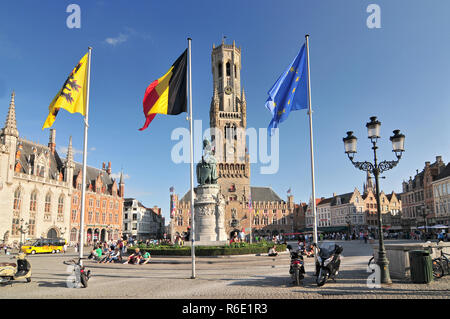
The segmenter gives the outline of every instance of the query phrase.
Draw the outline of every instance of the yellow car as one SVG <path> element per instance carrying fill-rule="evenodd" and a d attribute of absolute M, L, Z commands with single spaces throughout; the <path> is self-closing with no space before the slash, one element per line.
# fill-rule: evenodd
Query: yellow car
<path fill-rule="evenodd" d="M 63 247 L 65 243 L 65 239 L 39 239 L 34 242 L 34 243 L 27 245 L 23 245 L 22 248 L 22 252 L 27 254 L 46 253 L 58 253 L 63 251 Z"/>

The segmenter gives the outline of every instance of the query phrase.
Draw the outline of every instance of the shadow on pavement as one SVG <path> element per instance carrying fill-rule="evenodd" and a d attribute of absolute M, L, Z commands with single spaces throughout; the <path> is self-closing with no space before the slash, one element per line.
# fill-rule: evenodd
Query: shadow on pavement
<path fill-rule="evenodd" d="M 54 282 L 40 281 L 42 282 L 38 282 L 38 286 L 41 287 L 47 287 L 54 288 L 67 287 L 67 285 L 65 281 L 63 282 Z"/>

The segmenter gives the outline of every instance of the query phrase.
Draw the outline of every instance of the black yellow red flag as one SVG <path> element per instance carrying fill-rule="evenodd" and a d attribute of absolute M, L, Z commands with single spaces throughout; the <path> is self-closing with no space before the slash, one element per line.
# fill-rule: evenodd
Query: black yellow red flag
<path fill-rule="evenodd" d="M 146 121 L 144 125 L 140 130 L 145 130 L 157 114 L 177 115 L 183 112 L 187 112 L 187 95 L 186 91 L 187 87 L 187 48 L 173 64 L 165 75 L 154 81 L 147 87 L 143 101 L 143 110 L 146 117 Z"/>

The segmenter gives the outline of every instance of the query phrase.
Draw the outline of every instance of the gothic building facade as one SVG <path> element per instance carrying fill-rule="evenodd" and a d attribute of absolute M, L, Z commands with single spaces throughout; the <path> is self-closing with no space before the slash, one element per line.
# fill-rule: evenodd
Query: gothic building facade
<path fill-rule="evenodd" d="M 5 124 L 0 133 L 0 242 L 11 244 L 23 242 L 41 237 L 48 238 L 62 237 L 69 241 L 78 241 L 78 235 L 81 206 L 81 164 L 74 161 L 72 145 L 70 137 L 65 160 L 60 157 L 56 149 L 56 131 L 51 128 L 48 145 L 39 144 L 20 137 L 16 122 L 16 116 L 15 93 L 13 91 Z M 86 199 L 86 209 L 91 201 L 100 200 L 104 206 L 105 200 L 115 203 L 109 211 L 113 214 L 113 218 L 109 220 L 105 219 L 92 222 L 93 231 L 98 230 L 100 235 L 103 228 L 106 232 L 108 227 L 119 236 L 121 232 L 121 224 L 124 186 L 123 182 L 118 186 L 114 180 L 109 176 L 110 172 L 93 168 L 88 168 L 88 189 Z M 90 221 L 88 212 L 85 220 Z"/>
<path fill-rule="evenodd" d="M 223 42 L 217 47 L 213 46 L 211 58 L 213 81 L 213 95 L 210 108 L 210 118 L 211 140 L 217 161 L 218 183 L 220 187 L 220 192 L 226 199 L 225 220 L 225 230 L 229 237 L 243 230 L 246 235 L 260 236 L 264 237 L 275 234 L 292 232 L 294 223 L 293 218 L 295 206 L 293 196 L 288 196 L 287 202 L 283 200 L 269 187 L 254 187 L 250 185 L 250 157 L 247 150 L 245 131 L 247 127 L 247 104 L 244 91 L 241 85 L 241 49 L 234 44 L 230 45 Z M 170 226 L 172 237 L 187 231 L 191 221 L 190 208 L 190 200 L 191 196 L 190 191 L 179 200 L 177 193 L 170 196 L 171 222 Z"/>

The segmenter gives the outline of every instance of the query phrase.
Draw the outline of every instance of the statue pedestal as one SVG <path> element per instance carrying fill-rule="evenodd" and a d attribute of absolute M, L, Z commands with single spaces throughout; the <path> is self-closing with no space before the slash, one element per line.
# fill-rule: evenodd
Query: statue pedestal
<path fill-rule="evenodd" d="M 220 230 L 224 228 L 223 222 L 223 218 L 218 218 L 219 208 L 225 204 L 218 200 L 220 186 L 216 184 L 206 184 L 198 186 L 196 190 L 195 209 L 194 215 L 195 221 L 195 246 L 206 246 L 225 245 L 227 242 L 227 238 L 223 236 L 223 234 L 218 234 L 217 230 Z M 224 212 L 224 206 L 223 208 L 221 212 Z"/>

